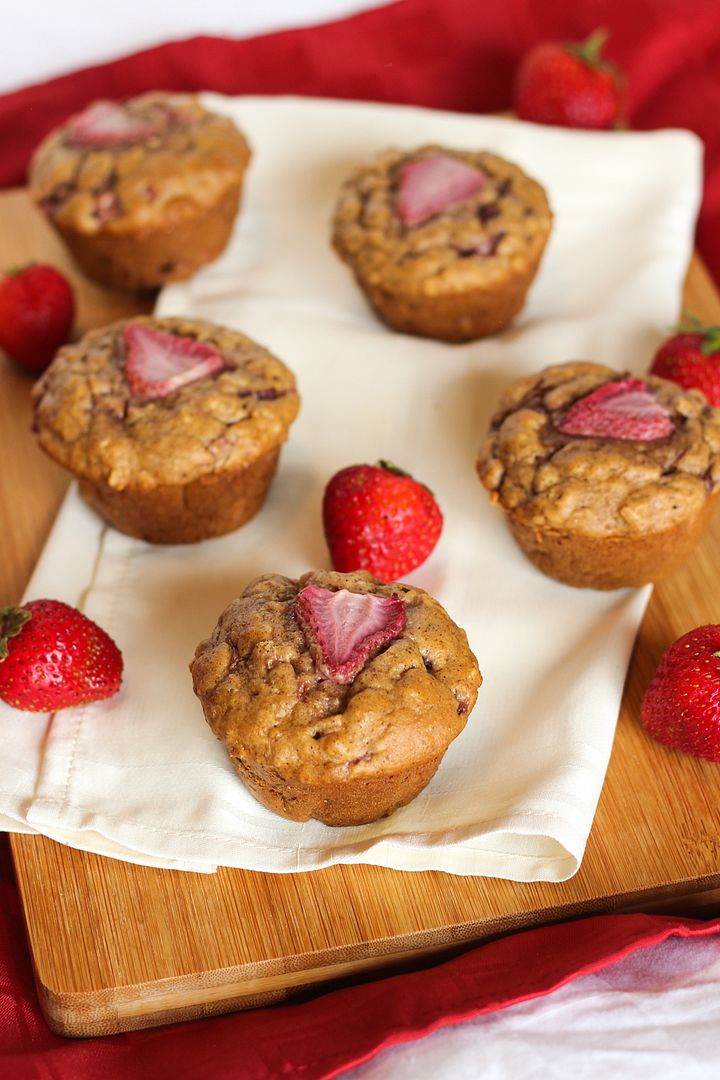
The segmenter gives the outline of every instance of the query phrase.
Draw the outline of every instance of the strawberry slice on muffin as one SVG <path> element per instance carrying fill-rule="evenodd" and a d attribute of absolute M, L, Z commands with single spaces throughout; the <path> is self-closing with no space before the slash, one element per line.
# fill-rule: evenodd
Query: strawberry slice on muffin
<path fill-rule="evenodd" d="M 69 121 L 67 128 L 67 135 L 70 141 L 78 146 L 105 147 L 140 141 L 153 135 L 158 130 L 156 125 L 148 120 L 130 113 L 119 104 L 108 101 L 97 101 Z"/>
<path fill-rule="evenodd" d="M 407 162 L 400 170 L 400 182 L 398 198 L 398 212 L 405 225 L 412 226 L 426 221 L 449 206 L 479 192 L 487 184 L 487 177 L 485 173 L 458 159 L 444 154 L 436 154 Z"/>
<path fill-rule="evenodd" d="M 339 683 L 351 683 L 370 656 L 396 637 L 406 627 L 405 604 L 396 596 L 386 596 L 369 593 L 355 593 L 346 589 L 332 590 L 315 585 L 308 585 L 299 593 L 296 603 L 296 614 L 319 668 L 330 678 Z"/>
<path fill-rule="evenodd" d="M 125 372 L 131 389 L 136 397 L 145 400 L 166 396 L 174 390 L 199 378 L 222 371 L 225 367 L 225 360 L 213 347 L 202 341 L 166 332 L 147 325 L 130 322 L 124 329 L 123 336 L 126 348 Z"/>

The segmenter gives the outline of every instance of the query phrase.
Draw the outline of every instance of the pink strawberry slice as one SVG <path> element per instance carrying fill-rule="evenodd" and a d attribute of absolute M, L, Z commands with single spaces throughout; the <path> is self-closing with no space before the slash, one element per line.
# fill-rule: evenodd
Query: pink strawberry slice
<path fill-rule="evenodd" d="M 208 344 L 145 326 L 131 323 L 125 327 L 123 336 L 126 348 L 125 372 L 132 394 L 143 400 L 161 398 L 184 385 L 210 374 L 217 373 L 225 368 L 225 361 L 219 353 Z"/>
<path fill-rule="evenodd" d="M 396 596 L 383 596 L 371 593 L 355 593 L 345 589 L 336 591 L 313 585 L 304 587 L 296 599 L 296 614 L 318 669 L 331 680 L 341 684 L 351 683 L 372 654 L 399 635 L 406 625 L 405 602 Z"/>
<path fill-rule="evenodd" d="M 675 428 L 667 411 L 654 396 L 646 384 L 638 379 L 626 378 L 607 383 L 574 403 L 555 426 L 564 434 L 638 441 L 654 441 L 670 435 Z"/>
<path fill-rule="evenodd" d="M 407 163 L 400 169 L 400 182 L 398 198 L 398 212 L 403 223 L 408 226 L 421 224 L 450 205 L 469 197 L 483 188 L 487 181 L 486 175 L 456 158 L 441 154 L 436 154 Z"/>
<path fill-rule="evenodd" d="M 85 146 L 103 147 L 142 140 L 156 133 L 158 129 L 154 123 L 131 115 L 121 106 L 112 102 L 100 101 L 91 105 L 82 112 L 71 119 L 67 127 L 68 135 L 74 143 Z"/>

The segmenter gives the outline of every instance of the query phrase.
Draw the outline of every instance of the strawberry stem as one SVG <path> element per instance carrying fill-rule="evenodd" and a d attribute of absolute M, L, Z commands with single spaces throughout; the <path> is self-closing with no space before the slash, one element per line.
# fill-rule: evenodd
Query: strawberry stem
<path fill-rule="evenodd" d="M 406 477 L 412 480 L 416 479 L 411 474 L 392 463 L 386 460 L 381 459 L 377 463 L 379 467 L 384 469 L 398 476 Z M 422 486 L 434 499 L 434 492 L 425 484 L 420 481 L 414 481 Z"/>
<path fill-rule="evenodd" d="M 378 462 L 378 466 L 396 475 L 411 478 L 411 474 L 401 468 L 388 460 L 380 459 Z"/>
<path fill-rule="evenodd" d="M 683 312 L 682 321 L 671 328 L 672 332 L 679 333 L 696 334 L 703 338 L 701 351 L 704 355 L 709 356 L 720 350 L 720 325 L 705 324 L 696 316 L 689 312 Z"/>
<path fill-rule="evenodd" d="M 566 47 L 567 51 L 582 60 L 589 68 L 596 69 L 602 66 L 604 61 L 601 55 L 602 50 L 609 36 L 607 30 L 598 27 L 583 43 L 569 43 Z"/>
<path fill-rule="evenodd" d="M 24 625 L 32 617 L 31 612 L 21 607 L 12 606 L 0 608 L 0 662 L 7 658 L 9 652 L 7 643 L 10 638 L 17 636 Z"/>
<path fill-rule="evenodd" d="M 708 356 L 712 355 L 720 350 L 720 328 L 712 328 L 716 332 L 706 337 L 701 347 L 701 351 L 703 355 Z"/>
<path fill-rule="evenodd" d="M 14 265 L 8 268 L 3 272 L 5 276 L 16 276 L 37 265 L 36 260 L 30 260 L 29 262 L 18 265 Z"/>

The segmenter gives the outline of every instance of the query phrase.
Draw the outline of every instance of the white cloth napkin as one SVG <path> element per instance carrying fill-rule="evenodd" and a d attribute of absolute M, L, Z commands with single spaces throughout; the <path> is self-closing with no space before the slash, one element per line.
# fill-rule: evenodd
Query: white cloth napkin
<path fill-rule="evenodd" d="M 209 871 L 219 864 L 273 872 L 306 871 L 342 861 L 529 880 L 563 880 L 580 864 L 607 766 L 629 654 L 650 590 L 598 593 L 567 588 L 542 576 L 523 558 L 475 475 L 474 459 L 499 393 L 512 379 L 550 363 L 583 357 L 642 372 L 678 308 L 700 193 L 700 144 L 688 132 L 581 133 L 411 108 L 286 99 L 212 98 L 207 103 L 233 117 L 248 134 L 255 151 L 238 228 L 226 256 L 186 284 L 169 287 L 160 298 L 159 313 L 199 316 L 240 328 L 276 351 L 296 372 L 304 402 L 266 506 L 252 523 L 228 537 L 191 546 L 157 548 L 105 528 L 71 491 L 27 593 L 77 602 L 118 640 L 126 661 L 125 685 L 116 699 L 46 718 L 0 709 L 0 811 L 5 828 L 36 830 L 79 848 L 146 864 Z M 435 491 L 445 514 L 445 529 L 435 553 L 409 580 L 433 592 L 467 633 L 485 678 L 476 708 L 427 789 L 412 804 L 374 825 L 340 829 L 289 822 L 265 810 L 247 793 L 209 729 L 191 689 L 188 662 L 226 604 L 257 574 L 276 571 L 292 576 L 328 563 L 319 517 L 325 482 L 339 467 L 382 457 L 409 469 Z M 376 320 L 328 243 L 330 217 L 340 182 L 351 167 L 390 145 L 409 148 L 428 142 L 493 150 L 517 162 L 547 187 L 557 220 L 526 310 L 511 329 L 496 338 L 457 347 L 391 333 Z"/>

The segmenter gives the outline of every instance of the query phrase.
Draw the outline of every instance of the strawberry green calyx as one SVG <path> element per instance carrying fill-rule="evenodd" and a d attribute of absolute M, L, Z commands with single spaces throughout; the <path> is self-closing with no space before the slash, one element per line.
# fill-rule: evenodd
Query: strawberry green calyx
<path fill-rule="evenodd" d="M 378 462 L 378 467 L 382 468 L 398 476 L 411 477 L 411 474 L 388 460 L 380 459 Z"/>
<path fill-rule="evenodd" d="M 674 333 L 694 334 L 698 335 L 703 339 L 700 348 L 702 354 L 708 356 L 720 351 L 720 325 L 705 324 L 695 315 L 685 312 L 680 323 L 671 328 Z"/>
<path fill-rule="evenodd" d="M 567 51 L 581 60 L 591 69 L 597 69 L 603 66 L 607 66 L 607 62 L 601 54 L 609 35 L 605 28 L 598 28 L 582 43 L 569 43 L 565 46 Z"/>
<path fill-rule="evenodd" d="M 30 260 L 26 263 L 12 266 L 3 270 L 3 276 L 14 277 L 22 273 L 29 268 L 36 266 L 37 262 L 34 260 Z"/>
<path fill-rule="evenodd" d="M 31 612 L 21 607 L 12 606 L 0 608 L 0 662 L 6 659 L 9 653 L 8 640 L 18 635 L 23 627 L 31 617 Z"/>
<path fill-rule="evenodd" d="M 433 491 L 425 484 L 420 481 L 418 481 L 408 472 L 391 462 L 382 459 L 377 462 L 379 467 L 395 475 L 402 477 L 406 477 L 413 480 L 426 490 L 430 495 L 434 497 Z"/>

